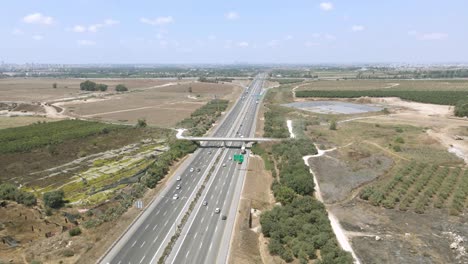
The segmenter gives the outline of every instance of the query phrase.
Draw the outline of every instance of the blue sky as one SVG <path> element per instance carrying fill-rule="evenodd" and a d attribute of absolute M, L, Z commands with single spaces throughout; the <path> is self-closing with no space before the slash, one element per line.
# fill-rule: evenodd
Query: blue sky
<path fill-rule="evenodd" d="M 168 1 L 80 0 L 69 1 L 35 0 L 2 1 L 0 12 L 0 60 L 12 63 L 34 62 L 39 63 L 227 63 L 238 62 L 261 63 L 329 63 L 384 62 L 432 63 L 443 62 L 468 62 L 468 0 L 397 0 L 387 1 L 365 0 L 343 0 L 329 1 L 301 0 L 279 1 L 273 0 L 201 1 L 188 1 L 172 0 Z"/>

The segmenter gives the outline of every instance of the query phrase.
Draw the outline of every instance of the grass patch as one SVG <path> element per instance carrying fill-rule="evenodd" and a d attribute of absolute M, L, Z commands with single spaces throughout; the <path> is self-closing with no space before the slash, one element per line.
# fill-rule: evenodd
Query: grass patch
<path fill-rule="evenodd" d="M 9 128 L 0 130 L 0 154 L 5 153 L 26 152 L 41 147 L 49 145 L 56 145 L 68 140 L 83 138 L 102 133 L 105 134 L 112 130 L 121 129 L 126 128 L 123 126 L 78 120 L 64 120 L 60 121 L 47 123 L 38 123 L 21 127 Z"/>

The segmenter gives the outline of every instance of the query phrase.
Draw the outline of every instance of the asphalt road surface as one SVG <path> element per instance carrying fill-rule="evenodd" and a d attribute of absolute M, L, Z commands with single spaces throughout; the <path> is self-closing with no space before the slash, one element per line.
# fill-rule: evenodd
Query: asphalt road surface
<path fill-rule="evenodd" d="M 190 231 L 183 233 L 178 240 L 182 242 L 182 249 L 175 247 L 172 252 L 178 252 L 175 263 L 182 263 L 186 260 L 177 261 L 183 257 L 189 257 L 187 263 L 214 263 L 219 254 L 220 244 L 227 223 L 232 226 L 235 215 L 235 207 L 232 216 L 227 214 L 232 202 L 237 179 L 246 173 L 240 170 L 241 166 L 228 158 L 240 152 L 240 143 L 232 143 L 236 148 L 219 148 L 220 143 L 210 143 L 210 146 L 201 147 L 184 162 L 163 191 L 146 210 L 142 216 L 138 219 L 118 242 L 107 253 L 99 263 L 126 264 L 157 263 L 170 239 L 174 235 L 179 224 L 205 178 L 212 167 L 216 165 L 215 172 L 211 177 L 204 194 L 197 205 L 185 227 L 190 226 Z M 252 134 L 257 106 L 257 95 L 262 89 L 264 75 L 259 75 L 251 84 L 224 118 L 211 136 L 216 137 L 247 137 Z M 208 205 L 198 209 L 203 200 L 207 200 Z M 221 209 L 221 214 L 213 214 L 216 207 Z M 226 221 L 221 220 L 221 215 L 228 216 Z M 195 213 L 195 222 L 189 222 Z M 220 156 L 220 161 L 215 164 L 216 158 Z M 202 250 L 197 250 L 203 243 Z M 229 248 L 223 248 L 226 253 Z M 176 193 L 178 198 L 174 199 Z"/>

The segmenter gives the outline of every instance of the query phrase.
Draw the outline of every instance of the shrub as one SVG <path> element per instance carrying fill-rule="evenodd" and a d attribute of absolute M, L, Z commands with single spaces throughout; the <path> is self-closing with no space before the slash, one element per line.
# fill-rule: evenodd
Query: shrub
<path fill-rule="evenodd" d="M 75 227 L 75 228 L 69 230 L 69 235 L 73 237 L 73 236 L 77 236 L 81 234 L 82 232 L 80 228 L 79 227 Z"/>
<path fill-rule="evenodd" d="M 333 119 L 330 123 L 329 129 L 332 130 L 337 130 L 337 122 L 334 120 Z"/>
<path fill-rule="evenodd" d="M 66 249 L 62 251 L 62 255 L 65 257 L 70 257 L 74 256 L 74 251 L 70 249 Z"/>
<path fill-rule="evenodd" d="M 402 150 L 400 146 L 401 145 L 394 145 L 393 148 L 394 151 L 397 152 L 401 152 Z"/>
<path fill-rule="evenodd" d="M 43 194 L 43 198 L 45 205 L 51 208 L 59 208 L 63 206 L 65 202 L 63 199 L 64 197 L 64 191 L 62 190 L 59 190 L 55 191 L 47 192 Z"/>
<path fill-rule="evenodd" d="M 401 137 L 397 137 L 395 140 L 396 143 L 403 144 L 405 143 L 404 139 Z"/>
<path fill-rule="evenodd" d="M 468 117 L 468 99 L 464 99 L 466 100 L 461 100 L 456 103 L 454 110 L 454 115 L 460 117 Z"/>
<path fill-rule="evenodd" d="M 118 84 L 115 88 L 115 89 L 117 92 L 121 92 L 128 91 L 128 89 L 125 85 L 121 84 Z"/>

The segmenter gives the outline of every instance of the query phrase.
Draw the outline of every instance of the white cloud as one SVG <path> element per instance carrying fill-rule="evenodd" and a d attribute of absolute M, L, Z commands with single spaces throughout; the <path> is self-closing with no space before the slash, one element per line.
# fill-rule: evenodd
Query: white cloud
<path fill-rule="evenodd" d="M 244 48 L 248 47 L 249 45 L 249 43 L 245 41 L 241 41 L 243 42 L 239 42 L 238 45 L 239 47 Z"/>
<path fill-rule="evenodd" d="M 95 33 L 100 29 L 104 27 L 110 27 L 112 26 L 120 23 L 119 21 L 111 19 L 107 19 L 102 23 L 98 23 L 87 26 L 81 25 L 76 25 L 70 30 L 77 33 L 79 33 L 90 32 Z"/>
<path fill-rule="evenodd" d="M 292 35 L 288 35 L 287 36 L 286 35 L 284 39 L 286 40 L 290 40 L 294 38 L 293 37 Z"/>
<path fill-rule="evenodd" d="M 231 11 L 225 14 L 225 18 L 229 20 L 235 20 L 240 18 L 238 17 L 240 17 L 238 13 L 234 11 Z"/>
<path fill-rule="evenodd" d="M 333 9 L 334 7 L 334 5 L 330 2 L 323 2 L 321 3 L 320 4 L 320 8 L 325 11 L 329 11 Z"/>
<path fill-rule="evenodd" d="M 30 14 L 24 17 L 23 18 L 23 22 L 31 24 L 37 24 L 50 25 L 54 23 L 54 19 L 52 17 L 48 16 L 44 16 L 43 14 L 39 13 L 32 13 L 34 14 Z"/>
<path fill-rule="evenodd" d="M 231 40 L 226 40 L 225 43 L 224 48 L 228 49 L 231 48 L 233 41 Z"/>
<path fill-rule="evenodd" d="M 88 31 L 94 33 L 96 33 L 99 29 L 100 28 L 104 26 L 103 24 L 92 24 L 94 25 L 90 25 L 88 28 Z"/>
<path fill-rule="evenodd" d="M 420 33 L 420 32 L 413 30 L 410 31 L 408 31 L 408 35 L 411 36 L 412 36 L 420 40 L 430 40 L 428 41 L 437 40 L 442 40 L 448 38 L 448 33 L 436 32 Z"/>
<path fill-rule="evenodd" d="M 158 25 L 158 26 L 173 23 L 174 21 L 174 20 L 172 16 L 167 16 L 163 17 L 158 17 L 154 19 L 150 19 L 142 17 L 141 19 L 140 17 L 140 22 L 151 25 L 155 26 Z"/>
<path fill-rule="evenodd" d="M 12 30 L 12 34 L 17 36 L 24 35 L 24 32 L 21 30 L 17 28 L 15 28 Z"/>
<path fill-rule="evenodd" d="M 214 35 L 209 35 L 208 38 L 208 40 L 212 40 L 210 41 L 215 40 L 216 40 L 216 36 Z"/>
<path fill-rule="evenodd" d="M 165 38 L 165 36 L 161 33 L 157 33 L 156 35 L 156 39 L 161 40 Z"/>
<path fill-rule="evenodd" d="M 83 46 L 92 46 L 96 44 L 96 42 L 89 40 L 78 40 L 78 45 Z"/>
<path fill-rule="evenodd" d="M 326 40 L 334 40 L 337 38 L 333 35 L 329 34 L 325 34 L 324 37 Z"/>
<path fill-rule="evenodd" d="M 120 22 L 116 20 L 110 19 L 106 19 L 104 22 L 104 24 L 109 26 L 119 24 Z"/>
<path fill-rule="evenodd" d="M 271 47 L 275 47 L 279 45 L 279 41 L 277 40 L 272 40 L 268 42 L 267 45 L 267 46 Z"/>
<path fill-rule="evenodd" d="M 77 25 L 73 27 L 72 30 L 73 31 L 79 33 L 85 32 L 87 30 L 86 27 L 85 27 L 81 25 Z"/>
<path fill-rule="evenodd" d="M 39 41 L 43 39 L 44 37 L 41 35 L 35 34 L 37 35 L 33 35 L 32 38 L 37 41 Z"/>
<path fill-rule="evenodd" d="M 319 46 L 320 44 L 316 42 L 312 41 L 306 41 L 305 44 L 306 47 L 310 47 Z"/>
<path fill-rule="evenodd" d="M 446 33 L 435 32 L 431 33 L 425 33 L 418 36 L 419 39 L 424 40 L 442 40 L 447 38 L 448 36 L 448 34 Z"/>
<path fill-rule="evenodd" d="M 355 32 L 364 31 L 365 29 L 365 27 L 361 25 L 353 25 L 351 28 L 352 31 Z"/>

